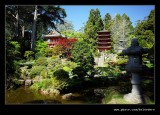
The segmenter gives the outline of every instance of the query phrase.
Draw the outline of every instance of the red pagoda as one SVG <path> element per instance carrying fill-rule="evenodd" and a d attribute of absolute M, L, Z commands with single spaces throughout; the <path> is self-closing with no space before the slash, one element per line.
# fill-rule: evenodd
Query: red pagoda
<path fill-rule="evenodd" d="M 59 41 L 61 41 L 65 39 L 67 39 L 67 37 L 66 37 L 55 30 L 53 30 L 47 35 L 43 35 L 43 38 L 48 40 L 48 46 L 49 48 L 53 48 L 55 45 L 59 43 Z"/>
<path fill-rule="evenodd" d="M 103 30 L 103 31 L 96 32 L 98 33 L 98 44 L 97 42 L 98 46 L 98 50 L 101 51 L 110 50 L 111 49 L 111 45 L 110 32 L 108 31 Z"/>

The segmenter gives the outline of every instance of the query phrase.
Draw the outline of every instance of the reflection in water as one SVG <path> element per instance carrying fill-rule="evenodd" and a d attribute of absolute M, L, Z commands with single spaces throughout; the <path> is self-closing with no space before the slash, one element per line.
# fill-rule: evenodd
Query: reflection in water
<path fill-rule="evenodd" d="M 62 95 L 57 96 L 51 95 L 43 95 L 39 92 L 34 92 L 36 91 L 31 90 L 27 87 L 21 87 L 19 88 L 15 89 L 17 90 L 12 90 L 6 91 L 6 98 L 5 103 L 8 104 L 88 104 L 87 100 L 85 99 L 89 98 L 84 95 L 79 93 L 73 93 L 73 98 L 70 100 L 64 100 L 62 99 Z"/>

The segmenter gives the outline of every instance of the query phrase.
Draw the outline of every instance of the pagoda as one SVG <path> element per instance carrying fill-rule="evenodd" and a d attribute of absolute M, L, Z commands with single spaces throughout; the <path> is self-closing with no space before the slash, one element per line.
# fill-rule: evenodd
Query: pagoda
<path fill-rule="evenodd" d="M 48 46 L 49 48 L 53 48 L 60 40 L 67 39 L 66 37 L 54 29 L 47 35 L 42 35 L 42 37 L 48 41 Z"/>
<path fill-rule="evenodd" d="M 99 31 L 97 32 L 98 36 L 98 43 L 97 41 L 98 47 L 98 49 L 101 53 L 101 51 L 110 50 L 111 49 L 111 45 L 110 32 L 105 30 L 101 30 L 103 31 Z"/>

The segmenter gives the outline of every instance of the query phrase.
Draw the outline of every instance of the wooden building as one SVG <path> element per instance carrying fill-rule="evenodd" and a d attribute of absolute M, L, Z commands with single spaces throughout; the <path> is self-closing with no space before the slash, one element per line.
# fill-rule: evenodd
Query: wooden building
<path fill-rule="evenodd" d="M 105 30 L 97 32 L 98 34 L 98 44 L 97 42 L 98 46 L 98 49 L 101 53 L 101 51 L 110 50 L 111 48 L 111 44 L 110 33 L 111 32 Z"/>

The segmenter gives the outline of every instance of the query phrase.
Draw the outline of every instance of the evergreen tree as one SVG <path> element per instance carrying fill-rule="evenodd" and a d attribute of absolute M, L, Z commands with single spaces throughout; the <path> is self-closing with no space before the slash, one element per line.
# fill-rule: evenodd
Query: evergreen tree
<path fill-rule="evenodd" d="M 88 43 L 90 48 L 92 51 L 93 53 L 97 48 L 97 32 L 103 30 L 104 27 L 103 22 L 101 18 L 101 17 L 100 13 L 98 9 L 94 10 L 95 9 L 91 9 L 90 13 L 89 18 L 85 26 L 84 32 L 85 34 L 85 38 L 84 40 Z"/>
<path fill-rule="evenodd" d="M 147 20 L 142 21 L 136 25 L 135 30 L 135 35 L 139 40 L 140 44 L 142 47 L 151 48 L 154 46 L 154 41 L 155 37 L 154 33 L 155 21 L 154 23 L 155 16 L 154 18 L 155 14 L 154 16 L 154 10 L 151 10 L 150 14 L 149 15 Z"/>
<path fill-rule="evenodd" d="M 109 13 L 107 13 L 104 18 L 104 26 L 105 30 L 110 31 L 111 27 L 110 29 L 111 25 L 111 17 Z"/>

